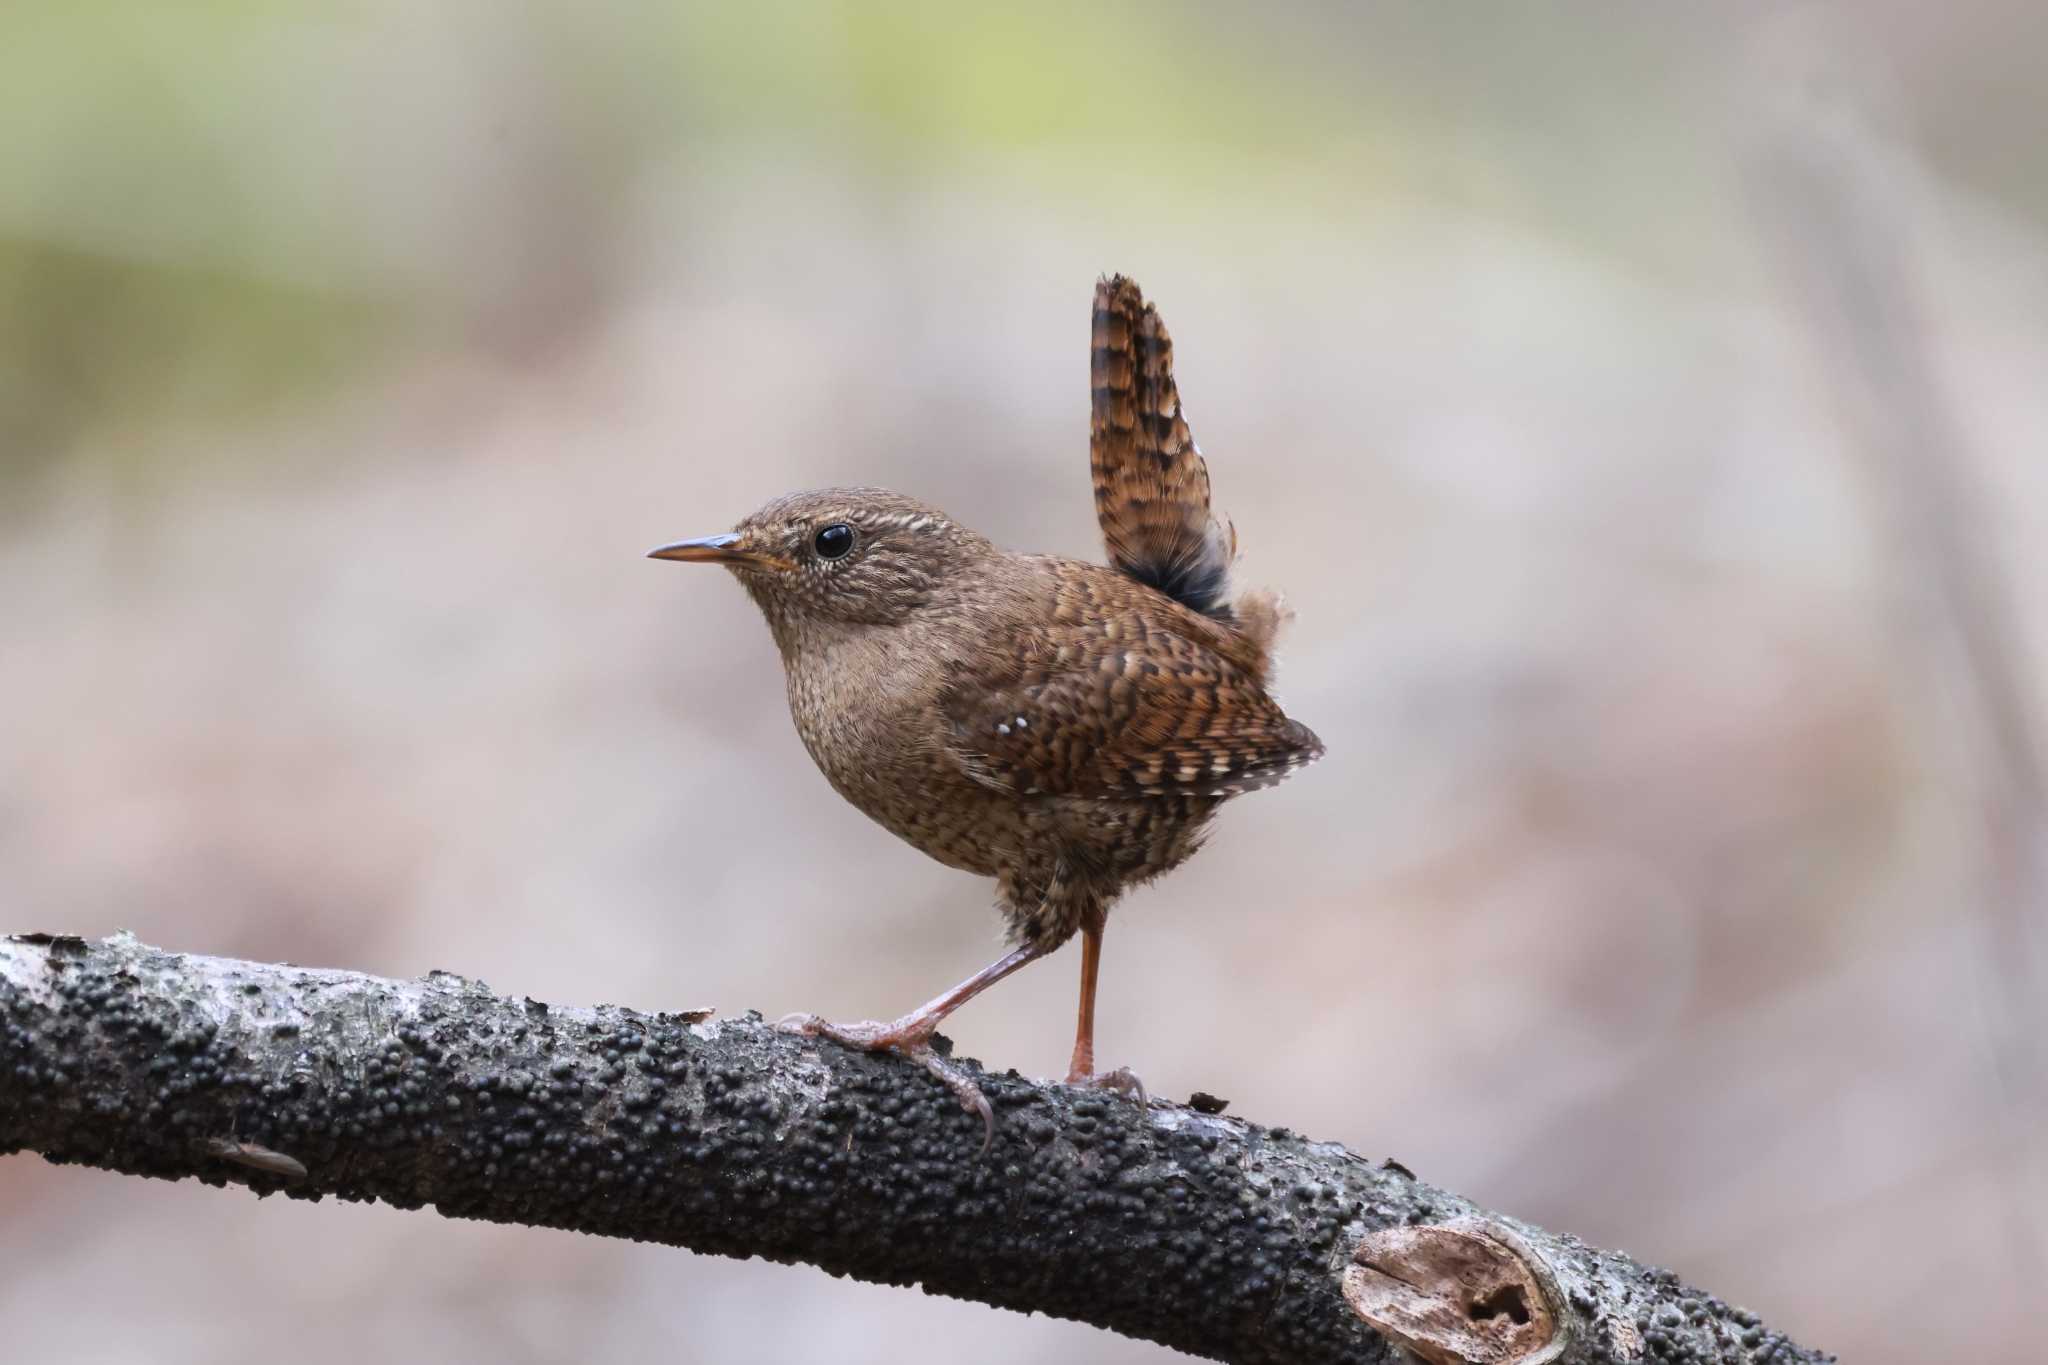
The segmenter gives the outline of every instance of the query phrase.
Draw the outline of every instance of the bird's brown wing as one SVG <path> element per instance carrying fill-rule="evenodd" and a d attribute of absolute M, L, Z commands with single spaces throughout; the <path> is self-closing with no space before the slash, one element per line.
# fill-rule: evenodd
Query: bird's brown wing
<path fill-rule="evenodd" d="M 1211 515 L 1209 471 L 1187 427 L 1173 373 L 1171 339 L 1161 319 L 1133 281 L 1120 275 L 1098 282 L 1094 296 L 1091 347 L 1091 467 L 1097 512 L 1109 558 L 1113 566 L 1189 607 L 1217 619 L 1228 620 L 1227 576 L 1234 549 L 1232 533 Z"/>
<path fill-rule="evenodd" d="M 1308 728 L 1288 718 L 1253 677 L 1191 635 L 1127 620 L 1121 632 L 1048 633 L 1025 642 L 1002 671 L 963 671 L 944 700 L 952 754 L 983 784 L 1018 794 L 1130 799 L 1166 796 L 1230 796 L 1276 784 L 1323 753 L 1323 745 Z"/>

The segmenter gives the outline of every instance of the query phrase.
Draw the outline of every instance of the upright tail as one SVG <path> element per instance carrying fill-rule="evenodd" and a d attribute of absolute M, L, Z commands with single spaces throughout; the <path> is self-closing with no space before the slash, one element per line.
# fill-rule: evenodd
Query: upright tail
<path fill-rule="evenodd" d="M 1234 533 L 1211 515 L 1208 469 L 1185 422 L 1172 368 L 1172 344 L 1165 326 L 1134 282 L 1120 275 L 1098 282 L 1094 295 L 1091 362 L 1091 464 L 1097 512 L 1110 561 L 1117 568 L 1198 612 L 1226 621 L 1234 619 L 1226 582 L 1234 551 Z"/>

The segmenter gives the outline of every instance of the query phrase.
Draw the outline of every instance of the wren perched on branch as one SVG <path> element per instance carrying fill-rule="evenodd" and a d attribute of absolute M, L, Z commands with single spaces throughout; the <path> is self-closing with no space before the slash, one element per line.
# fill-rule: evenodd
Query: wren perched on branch
<path fill-rule="evenodd" d="M 1124 890 L 1176 867 L 1196 851 L 1216 807 L 1232 796 L 1276 784 L 1323 753 L 1321 742 L 1270 696 L 1271 644 L 1286 615 L 1274 594 L 1228 592 L 1235 533 L 1211 514 L 1209 474 L 1182 415 L 1166 328 L 1132 281 L 1119 276 L 1097 284 L 1093 308 L 1091 456 L 1095 503 L 1111 566 L 1004 551 L 934 508 L 880 488 L 834 489 L 788 494 L 744 519 L 732 532 L 660 547 L 651 557 L 725 565 L 765 615 L 784 663 L 789 704 L 804 746 L 837 792 L 883 826 L 945 865 L 995 878 L 1014 951 L 934 1000 L 891 1023 L 836 1024 L 799 1015 L 789 1025 L 860 1049 L 896 1051 L 922 1062 L 992 1127 L 990 1108 L 973 1083 L 934 1051 L 930 1040 L 942 1019 L 986 988 L 1080 933 L 1083 941 L 1078 1025 L 1068 1082 L 1144 1092 L 1129 1071 L 1095 1072 L 1092 1019 L 1106 914 Z"/>

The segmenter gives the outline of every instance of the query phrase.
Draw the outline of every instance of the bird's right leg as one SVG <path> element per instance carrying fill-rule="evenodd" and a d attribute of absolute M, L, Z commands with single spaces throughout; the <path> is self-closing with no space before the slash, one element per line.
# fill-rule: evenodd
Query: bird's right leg
<path fill-rule="evenodd" d="M 893 1022 L 864 1021 L 844 1024 L 833 1023 L 815 1015 L 793 1014 L 777 1022 L 779 1028 L 809 1036 L 827 1038 L 851 1048 L 867 1051 L 894 1051 L 916 1061 L 950 1088 L 968 1110 L 981 1116 L 985 1126 L 984 1152 L 993 1138 L 993 1113 L 983 1093 L 962 1071 L 937 1053 L 930 1041 L 942 1021 L 976 995 L 1050 951 L 1042 945 L 1026 943 L 939 996 Z"/>
<path fill-rule="evenodd" d="M 1082 928 L 1082 958 L 1076 1040 L 1066 1084 L 1111 1089 L 1136 1100 L 1141 1108 L 1150 1102 L 1141 1080 L 1127 1068 L 1120 1067 L 1110 1072 L 1096 1072 L 1094 1065 L 1094 1021 L 1102 937 L 1106 916 L 1098 911 Z"/>

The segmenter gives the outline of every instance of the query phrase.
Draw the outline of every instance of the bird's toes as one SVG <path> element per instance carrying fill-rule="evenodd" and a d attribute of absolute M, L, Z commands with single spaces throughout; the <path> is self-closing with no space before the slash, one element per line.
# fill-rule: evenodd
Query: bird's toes
<path fill-rule="evenodd" d="M 1128 1068 L 1120 1067 L 1114 1070 L 1083 1075 L 1069 1075 L 1066 1083 L 1071 1086 L 1113 1090 L 1133 1100 L 1142 1107 L 1149 1105 L 1149 1096 L 1140 1078 Z"/>
<path fill-rule="evenodd" d="M 967 1111 L 980 1116 L 984 1129 L 984 1139 L 978 1155 L 985 1155 L 992 1145 L 994 1122 L 992 1106 L 977 1084 L 958 1068 L 929 1047 L 911 1053 L 932 1075 L 947 1086 Z"/>
<path fill-rule="evenodd" d="M 778 1030 L 810 1037 L 823 1038 L 862 1052 L 893 1051 L 917 1062 L 949 1089 L 969 1112 L 980 1116 L 984 1128 L 983 1155 L 990 1149 L 994 1131 L 993 1109 L 979 1087 L 960 1069 L 937 1052 L 930 1044 L 937 1021 L 917 1014 L 887 1024 L 873 1020 L 835 1024 L 819 1016 L 799 1013 L 786 1016 L 774 1024 Z"/>
<path fill-rule="evenodd" d="M 887 1023 L 871 1020 L 837 1023 L 810 1014 L 791 1014 L 778 1021 L 775 1028 L 804 1036 L 823 1038 L 856 1050 L 871 1051 L 891 1050 L 909 1054 L 929 1047 L 934 1028 L 933 1021 L 915 1015 Z"/>

